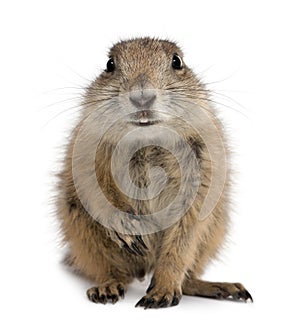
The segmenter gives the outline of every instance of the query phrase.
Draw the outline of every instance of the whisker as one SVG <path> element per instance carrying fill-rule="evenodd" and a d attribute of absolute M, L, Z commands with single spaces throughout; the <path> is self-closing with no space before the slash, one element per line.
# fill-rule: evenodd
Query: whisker
<path fill-rule="evenodd" d="M 72 67 L 68 66 L 68 69 L 73 73 L 89 84 L 90 84 L 92 80 L 90 79 L 88 79 L 73 69 Z"/>
<path fill-rule="evenodd" d="M 211 92 L 213 96 L 219 96 L 224 98 L 228 100 L 229 101 L 233 102 L 234 104 L 238 105 L 238 106 L 246 111 L 248 110 L 247 108 L 234 99 L 224 94 L 216 92 L 217 91 L 212 90 L 209 92 Z"/>
<path fill-rule="evenodd" d="M 225 99 L 230 100 L 240 107 L 246 111 L 247 111 L 247 109 L 239 103 L 233 99 L 226 95 L 222 94 L 220 94 L 214 90 L 206 89 L 200 90 L 202 89 L 195 89 L 195 93 L 199 93 L 204 94 L 204 96 L 199 98 L 199 94 L 190 94 L 193 89 L 189 88 L 189 91 L 184 90 L 186 89 L 168 87 L 168 91 L 175 94 L 179 94 L 186 98 L 198 100 L 200 99 L 208 102 L 213 104 L 217 106 L 221 106 L 236 112 L 240 114 L 244 117 L 248 119 L 248 115 L 232 106 L 228 105 L 225 103 L 223 103 L 216 99 L 217 96 L 227 98 Z"/>
<path fill-rule="evenodd" d="M 70 111 L 74 110 L 74 112 L 78 112 L 80 109 L 89 108 L 89 107 L 97 104 L 101 104 L 103 102 L 100 100 L 90 100 L 83 103 L 80 103 L 76 105 L 69 107 L 61 111 L 55 115 L 44 124 L 42 128 L 46 127 L 47 125 L 61 115 Z"/>
<path fill-rule="evenodd" d="M 232 77 L 233 77 L 233 75 L 237 72 L 234 72 L 229 75 L 230 76 L 225 77 L 222 79 L 216 81 L 206 82 L 201 82 L 205 85 L 207 85 L 218 84 L 228 80 Z"/>
<path fill-rule="evenodd" d="M 211 99 L 207 98 L 204 100 L 206 100 L 211 103 L 215 104 L 216 106 L 220 105 L 224 107 L 229 109 L 238 113 L 244 117 L 248 119 L 249 119 L 248 115 L 247 115 L 243 112 L 239 110 L 234 108 L 235 107 L 230 106 L 218 101 Z"/>
<path fill-rule="evenodd" d="M 42 129 L 43 129 L 49 125 L 49 123 L 56 119 L 58 117 L 65 113 L 69 112 L 71 110 L 75 110 L 76 108 L 78 109 L 82 107 L 80 106 L 76 106 L 78 107 L 71 107 L 66 109 L 62 111 L 61 111 L 48 120 L 42 127 Z M 77 112 L 76 110 L 75 112 Z"/>
<path fill-rule="evenodd" d="M 54 102 L 45 106 L 40 108 L 38 111 L 42 111 L 51 107 L 64 103 L 76 100 L 81 100 L 83 99 L 83 95 L 82 97 L 73 97 L 69 98 Z"/>
<path fill-rule="evenodd" d="M 42 94 L 46 94 L 44 95 L 50 94 L 61 91 L 70 90 L 78 90 L 82 92 L 86 90 L 87 89 L 86 87 L 82 87 L 68 86 L 69 87 L 64 87 L 56 88 L 46 91 L 42 92 Z"/>

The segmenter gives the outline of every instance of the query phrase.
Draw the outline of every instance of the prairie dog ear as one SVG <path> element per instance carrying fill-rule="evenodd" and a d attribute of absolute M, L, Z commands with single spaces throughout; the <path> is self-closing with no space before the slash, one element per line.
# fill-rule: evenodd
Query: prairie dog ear
<path fill-rule="evenodd" d="M 160 40 L 161 45 L 163 48 L 167 55 L 171 56 L 176 53 L 177 54 L 178 54 L 182 59 L 184 55 L 182 49 L 178 46 L 176 42 L 171 41 L 167 40 Z"/>

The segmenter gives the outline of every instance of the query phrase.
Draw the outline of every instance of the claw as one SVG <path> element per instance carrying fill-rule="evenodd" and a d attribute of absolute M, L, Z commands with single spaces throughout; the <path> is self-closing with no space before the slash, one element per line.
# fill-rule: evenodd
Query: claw
<path fill-rule="evenodd" d="M 92 300 L 94 303 L 98 302 L 98 296 L 95 294 L 92 295 Z"/>
<path fill-rule="evenodd" d="M 93 288 L 87 291 L 87 295 L 89 300 L 95 303 L 98 303 L 99 299 L 99 293 L 97 288 Z"/>
<path fill-rule="evenodd" d="M 113 295 L 112 294 L 111 299 L 112 304 L 115 304 L 118 300 L 118 296 L 117 295 Z"/>
<path fill-rule="evenodd" d="M 130 248 L 127 244 L 127 243 L 124 242 L 123 246 L 121 246 L 131 254 L 136 255 L 136 253 L 131 249 Z"/>
<path fill-rule="evenodd" d="M 144 305 L 144 309 L 151 308 L 153 304 L 154 306 L 155 302 L 154 298 L 150 297 L 152 298 L 146 299 L 146 301 Z"/>
<path fill-rule="evenodd" d="M 143 306 L 146 300 L 146 298 L 144 297 L 138 301 L 135 306 L 135 307 L 142 306 Z"/>
<path fill-rule="evenodd" d="M 124 298 L 125 292 L 124 288 L 122 286 L 118 286 L 117 288 L 119 293 L 119 296 L 122 298 Z"/>
<path fill-rule="evenodd" d="M 142 252 L 134 242 L 133 243 L 132 241 L 131 246 L 138 255 L 143 256 L 145 255 L 142 253 Z"/>
<path fill-rule="evenodd" d="M 245 300 L 243 301 L 247 302 L 247 297 L 246 290 L 243 291 L 239 293 L 241 294 L 239 295 L 241 300 Z"/>
<path fill-rule="evenodd" d="M 245 293 L 246 293 L 246 297 L 245 302 L 246 300 L 246 303 L 249 298 L 253 304 L 253 299 L 250 293 L 246 290 Z"/>
<path fill-rule="evenodd" d="M 141 236 L 142 235 L 137 235 L 136 238 L 139 243 L 147 250 L 148 250 L 148 248 L 144 242 Z"/>
<path fill-rule="evenodd" d="M 179 304 L 180 298 L 178 296 L 174 296 L 172 301 L 171 306 L 175 306 Z"/>
<path fill-rule="evenodd" d="M 155 279 L 156 278 L 152 277 L 150 284 L 147 290 L 146 289 L 146 293 L 148 293 L 154 288 L 155 284 Z"/>
<path fill-rule="evenodd" d="M 105 304 L 107 303 L 107 300 L 106 295 L 102 294 L 101 296 L 100 294 L 99 301 L 100 303 Z"/>
<path fill-rule="evenodd" d="M 89 298 L 92 302 L 97 303 L 98 301 L 98 296 L 96 294 L 92 294 Z"/>
<path fill-rule="evenodd" d="M 166 307 L 169 303 L 168 299 L 164 297 L 158 302 L 157 307 Z"/>

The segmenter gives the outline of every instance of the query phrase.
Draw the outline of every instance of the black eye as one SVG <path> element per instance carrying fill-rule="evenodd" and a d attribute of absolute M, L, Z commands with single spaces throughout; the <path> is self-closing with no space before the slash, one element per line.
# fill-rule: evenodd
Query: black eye
<path fill-rule="evenodd" d="M 182 60 L 179 55 L 175 54 L 174 53 L 172 60 L 172 67 L 175 69 L 179 70 L 183 68 L 183 64 Z"/>
<path fill-rule="evenodd" d="M 106 71 L 107 72 L 113 72 L 115 69 L 115 64 L 113 58 L 110 58 L 107 63 L 106 68 L 105 72 Z"/>

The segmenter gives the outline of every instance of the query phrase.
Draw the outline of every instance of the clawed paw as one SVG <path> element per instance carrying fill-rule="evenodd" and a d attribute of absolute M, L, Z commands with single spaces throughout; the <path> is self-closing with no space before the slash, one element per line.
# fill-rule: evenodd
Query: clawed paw
<path fill-rule="evenodd" d="M 232 298 L 234 300 L 241 300 L 246 302 L 249 298 L 253 303 L 253 299 L 251 295 L 245 288 L 242 284 L 238 283 L 216 283 L 211 286 L 214 291 L 211 296 L 211 297 L 219 299 L 228 299 Z"/>
<path fill-rule="evenodd" d="M 100 303 L 105 304 L 108 302 L 112 302 L 110 303 L 114 304 L 118 301 L 120 297 L 123 298 L 125 293 L 125 287 L 122 283 L 115 282 L 111 283 L 104 284 L 98 287 L 93 287 L 87 290 L 87 295 L 89 300 L 95 303 Z"/>
<path fill-rule="evenodd" d="M 148 250 L 147 246 L 146 245 L 141 236 L 141 235 L 132 236 L 128 235 L 120 235 L 118 232 L 117 235 L 122 244 L 121 243 L 121 247 L 131 254 L 135 255 L 136 256 L 144 256 L 146 251 Z"/>
<path fill-rule="evenodd" d="M 125 250 L 129 253 L 136 256 L 144 256 L 148 250 L 148 248 L 143 239 L 141 235 L 127 234 L 122 233 L 119 231 L 132 232 L 136 232 L 136 222 L 140 222 L 140 218 L 135 210 L 131 208 L 127 209 L 128 220 L 121 220 L 121 226 L 120 230 L 117 229 L 108 231 L 110 238 L 121 248 Z"/>
<path fill-rule="evenodd" d="M 179 289 L 170 290 L 167 288 L 154 288 L 151 290 L 142 298 L 139 301 L 135 306 L 138 307 L 144 307 L 144 309 L 151 308 L 163 308 L 171 306 L 175 306 L 179 304 L 182 295 Z"/>
<path fill-rule="evenodd" d="M 141 235 L 128 235 L 117 232 L 111 232 L 110 235 L 111 239 L 117 243 L 119 247 L 125 250 L 129 253 L 136 256 L 144 256 L 148 250 L 148 248 L 143 239 Z"/>

